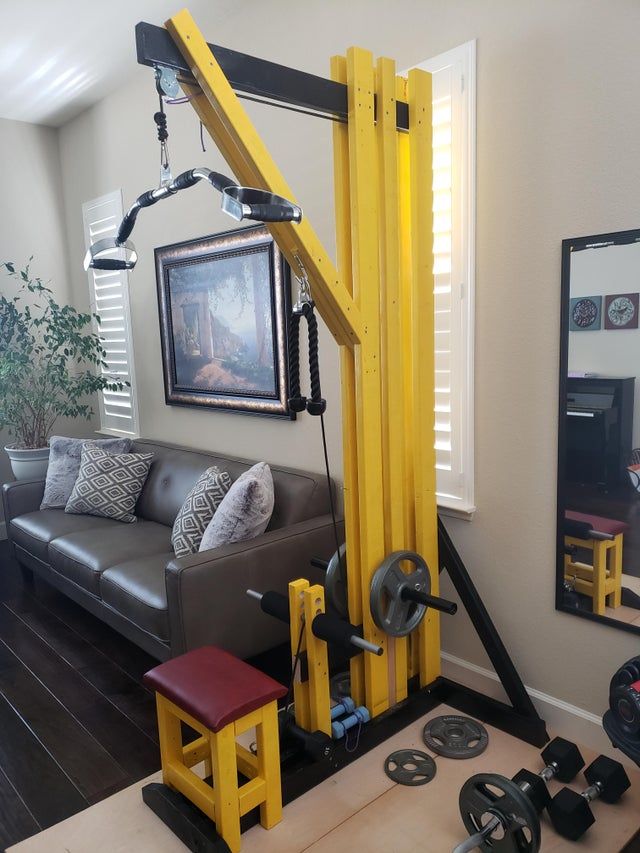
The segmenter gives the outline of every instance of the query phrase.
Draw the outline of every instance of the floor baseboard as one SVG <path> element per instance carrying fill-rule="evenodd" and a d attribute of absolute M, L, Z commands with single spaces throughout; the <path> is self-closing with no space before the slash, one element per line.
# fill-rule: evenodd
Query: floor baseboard
<path fill-rule="evenodd" d="M 631 767 L 636 767 L 635 763 L 626 757 L 612 746 L 602 727 L 601 717 L 562 700 L 532 688 L 525 687 L 540 715 L 546 722 L 550 733 L 561 735 L 569 740 L 576 741 L 596 751 L 607 755 Z M 508 701 L 497 675 L 492 671 L 442 651 L 442 675 L 501 701 Z"/>
<path fill-rule="evenodd" d="M 7 530 L 6 523 L 4 522 L 0 522 L 0 541 L 6 540 L 8 538 L 7 535 Z"/>

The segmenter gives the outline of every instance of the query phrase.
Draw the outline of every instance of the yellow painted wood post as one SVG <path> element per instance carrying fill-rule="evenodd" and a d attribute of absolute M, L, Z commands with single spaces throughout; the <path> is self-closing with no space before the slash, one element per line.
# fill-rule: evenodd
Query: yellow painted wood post
<path fill-rule="evenodd" d="M 309 588 L 309 582 L 303 578 L 289 583 L 290 631 L 290 640 L 293 666 L 295 653 L 299 649 L 300 653 L 306 650 L 304 603 L 304 591 Z M 310 716 L 309 689 L 308 681 L 302 681 L 301 677 L 300 666 L 298 666 L 293 684 L 294 706 L 296 724 L 309 732 Z"/>
<path fill-rule="evenodd" d="M 181 52 L 209 105 L 205 107 L 199 98 L 193 105 L 204 119 L 207 130 L 241 181 L 285 197 L 293 201 L 295 196 L 237 97 L 189 12 L 185 9 L 166 22 L 166 27 Z M 302 260 L 313 286 L 321 282 L 322 286 L 313 288 L 313 297 L 322 316 L 338 343 L 352 345 L 359 339 L 360 321 L 359 312 L 341 281 L 334 266 L 308 220 L 304 218 L 301 223 L 268 223 L 267 226 L 293 269 L 297 269 L 296 255 Z"/>
<path fill-rule="evenodd" d="M 349 616 L 352 623 L 357 625 L 362 623 L 362 592 L 360 558 L 358 466 L 358 437 L 356 415 L 356 396 L 355 359 L 353 349 L 343 345 L 340 350 L 344 495 L 344 507 L 348 604 Z M 334 189 L 336 224 L 337 263 L 339 276 L 352 297 L 357 296 L 352 273 L 351 214 L 349 148 L 348 128 L 346 124 L 335 122 L 333 126 L 334 170 Z M 351 695 L 359 706 L 365 702 L 364 668 L 363 655 L 356 655 L 350 660 Z M 331 58 L 331 75 L 334 80 L 347 84 L 346 57 L 336 56 Z"/>
<path fill-rule="evenodd" d="M 324 588 L 320 585 L 313 585 L 303 591 L 303 603 L 305 622 L 308 680 L 309 684 L 308 692 L 309 704 L 309 731 L 321 731 L 331 737 L 330 696 L 328 655 L 326 642 L 314 636 L 312 629 L 313 618 L 317 615 L 325 612 Z"/>
<path fill-rule="evenodd" d="M 416 536 L 416 550 L 426 560 L 430 570 L 432 594 L 437 595 L 439 588 L 435 451 L 435 345 L 433 245 L 432 85 L 430 73 L 415 69 L 409 72 L 408 81 L 411 208 L 413 395 L 413 458 Z M 440 624 L 438 611 L 429 608 L 418 630 L 420 649 L 420 683 L 425 686 L 440 674 Z"/>
<path fill-rule="evenodd" d="M 365 637 L 387 649 L 389 638 L 375 626 L 370 612 L 369 597 L 371 577 L 385 556 L 385 528 L 382 467 L 382 424 L 380 366 L 379 240 L 377 169 L 377 149 L 374 116 L 374 73 L 371 53 L 356 47 L 347 51 L 348 105 L 348 124 L 350 164 L 352 270 L 357 303 L 360 310 L 362 325 L 361 343 L 355 348 L 356 382 L 356 408 L 359 504 L 359 522 L 363 626 Z M 366 706 L 374 716 L 387 709 L 390 703 L 388 655 L 378 656 L 364 654 Z"/>
<path fill-rule="evenodd" d="M 160 751 L 163 776 L 163 783 L 172 787 L 166 770 L 172 765 L 183 765 L 183 753 L 180 721 L 171 711 L 166 699 L 160 694 L 156 692 L 156 707 L 158 720 Z"/>
<path fill-rule="evenodd" d="M 616 608 L 621 605 L 622 564 L 623 552 L 623 544 L 624 534 L 620 533 L 615 536 L 613 546 L 610 550 L 611 557 L 610 568 L 610 577 L 613 582 L 613 592 L 609 595 L 607 603 L 611 607 Z"/>
<path fill-rule="evenodd" d="M 593 545 L 593 613 L 599 615 L 604 615 L 605 611 L 605 588 L 607 561 L 607 548 L 608 542 L 604 540 L 594 540 Z"/>
<path fill-rule="evenodd" d="M 260 822 L 264 828 L 269 829 L 276 825 L 282 818 L 282 801 L 280 767 L 279 740 L 277 702 L 273 702 L 262 708 L 262 721 L 256 728 L 256 738 L 258 771 L 257 775 L 265 781 L 266 787 L 266 799 L 260 806 Z"/>
<path fill-rule="evenodd" d="M 210 737 L 213 774 L 213 793 L 215 820 L 217 830 L 229 847 L 232 853 L 240 853 L 240 820 L 236 752 L 235 731 L 233 722 Z"/>

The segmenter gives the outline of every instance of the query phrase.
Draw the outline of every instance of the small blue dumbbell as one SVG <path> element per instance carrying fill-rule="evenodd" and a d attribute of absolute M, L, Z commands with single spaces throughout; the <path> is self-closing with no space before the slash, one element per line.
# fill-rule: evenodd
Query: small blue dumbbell
<path fill-rule="evenodd" d="M 336 720 L 332 722 L 332 738 L 337 739 L 343 738 L 347 731 L 361 723 L 367 723 L 370 719 L 370 715 L 366 707 L 360 706 L 354 710 L 352 714 L 342 720 Z"/>
<path fill-rule="evenodd" d="M 346 714 L 349 714 L 355 710 L 355 701 L 350 697 L 344 697 L 340 703 L 331 708 L 331 719 L 332 721 Z"/>

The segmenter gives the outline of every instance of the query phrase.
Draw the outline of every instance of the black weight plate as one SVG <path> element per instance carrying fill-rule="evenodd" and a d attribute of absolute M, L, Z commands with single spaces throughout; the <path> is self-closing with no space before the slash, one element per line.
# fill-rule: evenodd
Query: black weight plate
<path fill-rule="evenodd" d="M 434 718 L 427 723 L 423 730 L 423 739 L 426 746 L 433 751 L 448 758 L 461 759 L 471 758 L 480 755 L 486 748 L 488 744 L 488 732 L 479 722 L 468 717 L 457 715 L 445 715 Z"/>
<path fill-rule="evenodd" d="M 394 752 L 386 758 L 384 768 L 386 775 L 394 781 L 402 785 L 415 786 L 426 784 L 436 776 L 436 764 L 432 757 L 422 751 L 411 749 L 402 749 Z"/>
<path fill-rule="evenodd" d="M 497 817 L 501 823 L 490 836 L 480 843 L 479 849 L 488 853 L 538 853 L 541 842 L 540 822 L 533 806 L 526 795 L 514 782 L 498 774 L 481 773 L 470 777 L 460 790 L 459 805 L 462 819 L 469 834 L 473 835 L 489 823 L 492 818 Z"/>

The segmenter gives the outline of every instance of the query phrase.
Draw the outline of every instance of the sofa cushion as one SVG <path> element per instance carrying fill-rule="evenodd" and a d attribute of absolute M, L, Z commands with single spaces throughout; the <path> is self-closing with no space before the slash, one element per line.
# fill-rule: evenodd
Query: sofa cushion
<path fill-rule="evenodd" d="M 96 446 L 87 443 L 83 446 L 79 473 L 65 510 L 69 513 L 86 514 L 112 518 L 124 522 L 135 522 L 134 508 L 146 480 L 153 455 L 147 454 L 124 453 L 116 455 L 110 454 Z"/>
<path fill-rule="evenodd" d="M 144 630 L 164 641 L 169 641 L 169 624 L 165 578 L 165 566 L 174 557 L 173 552 L 166 552 L 122 563 L 104 570 L 100 578 L 100 588 L 102 600 L 112 608 Z"/>
<path fill-rule="evenodd" d="M 233 482 L 255 462 L 193 450 L 146 439 L 138 439 L 133 441 L 132 452 L 153 452 L 154 457 L 148 477 L 136 507 L 136 514 L 141 517 L 172 526 L 182 503 L 198 477 L 207 467 L 216 466 L 228 472 Z M 326 477 L 271 465 L 275 496 L 274 511 L 267 529 L 272 530 L 297 523 L 329 512 L 328 490 Z"/>
<path fill-rule="evenodd" d="M 64 509 L 70 497 L 77 478 L 80 467 L 82 446 L 87 441 L 112 454 L 125 453 L 129 451 L 131 444 L 131 438 L 86 439 L 52 436 L 49 441 L 50 451 L 44 494 L 40 508 L 44 509 L 59 508 Z"/>
<path fill-rule="evenodd" d="M 198 552 L 204 532 L 231 486 L 231 479 L 227 472 L 220 471 L 217 467 L 210 467 L 202 473 L 185 499 L 173 525 L 172 534 L 172 544 L 176 556 L 181 557 Z"/>
<path fill-rule="evenodd" d="M 64 509 L 49 509 L 25 514 L 12 519 L 10 523 L 10 534 L 13 542 L 46 563 L 49 563 L 48 549 L 49 543 L 56 538 L 72 533 L 88 530 L 107 530 L 111 531 L 115 528 L 119 529 L 122 525 L 114 520 L 89 516 L 76 516 L 65 514 Z"/>
<path fill-rule="evenodd" d="M 140 520 L 136 525 L 125 525 L 118 522 L 112 522 L 110 528 L 86 530 L 66 535 L 52 541 L 49 546 L 49 561 L 55 570 L 96 596 L 100 596 L 100 574 L 107 568 L 142 557 L 165 553 L 171 550 L 170 539 L 171 529 L 153 522 Z"/>
<path fill-rule="evenodd" d="M 221 503 L 204 532 L 199 550 L 203 551 L 216 548 L 222 545 L 252 539 L 264 533 L 271 517 L 274 505 L 274 496 L 273 481 L 269 466 L 265 463 L 257 463 L 235 481 Z"/>

